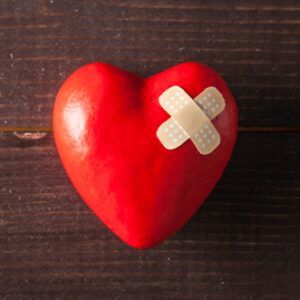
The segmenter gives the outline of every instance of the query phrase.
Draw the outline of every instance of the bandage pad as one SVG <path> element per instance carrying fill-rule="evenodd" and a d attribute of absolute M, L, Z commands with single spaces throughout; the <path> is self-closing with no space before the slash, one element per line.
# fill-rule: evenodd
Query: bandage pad
<path fill-rule="evenodd" d="M 159 139 L 166 148 L 171 150 L 177 148 L 190 138 L 201 154 L 210 154 L 220 143 L 220 136 L 210 120 L 217 116 L 225 108 L 225 102 L 222 96 L 215 87 L 210 87 L 205 90 L 193 100 L 184 90 L 177 86 L 173 86 L 167 90 L 158 98 L 161 105 L 172 117 L 159 126 L 157 133 Z"/>

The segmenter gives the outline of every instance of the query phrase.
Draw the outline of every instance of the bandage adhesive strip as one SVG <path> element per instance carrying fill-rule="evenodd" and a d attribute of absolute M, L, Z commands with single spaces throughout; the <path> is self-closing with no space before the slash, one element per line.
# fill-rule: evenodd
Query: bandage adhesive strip
<path fill-rule="evenodd" d="M 161 124 L 157 131 L 157 136 L 163 145 L 170 150 L 175 149 L 180 146 L 190 138 L 200 153 L 205 155 L 211 153 L 220 143 L 220 136 L 213 124 L 210 121 L 223 111 L 225 107 L 225 102 L 223 97 L 219 91 L 214 87 L 208 87 L 193 100 L 181 87 L 173 86 L 165 91 L 159 98 L 160 105 L 170 114 L 171 118 Z"/>

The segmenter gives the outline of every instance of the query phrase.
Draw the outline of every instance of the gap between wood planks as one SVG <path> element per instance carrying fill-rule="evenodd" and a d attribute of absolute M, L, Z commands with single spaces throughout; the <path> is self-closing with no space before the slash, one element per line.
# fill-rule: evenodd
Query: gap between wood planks
<path fill-rule="evenodd" d="M 300 126 L 239 126 L 238 128 L 238 132 L 300 132 Z M 11 132 L 21 132 L 19 133 L 29 132 L 33 133 L 40 132 L 44 132 L 49 133 L 53 132 L 52 128 L 50 127 L 0 127 L 0 133 Z"/>

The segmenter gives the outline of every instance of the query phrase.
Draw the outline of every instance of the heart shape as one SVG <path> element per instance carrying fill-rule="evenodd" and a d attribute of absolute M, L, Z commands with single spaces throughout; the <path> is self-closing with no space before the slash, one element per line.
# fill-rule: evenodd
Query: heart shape
<path fill-rule="evenodd" d="M 133 247 L 143 249 L 151 247 L 160 243 L 185 224 L 197 210 L 219 180 L 230 158 L 236 140 L 237 128 L 237 108 L 233 97 L 222 78 L 214 70 L 195 62 L 186 62 L 178 65 L 145 79 L 106 63 L 93 63 L 82 67 L 73 73 L 63 84 L 56 98 L 54 109 L 53 122 L 54 135 L 57 149 L 67 173 L 79 193 L 91 209 L 111 230 L 125 242 Z M 177 149 L 171 151 L 164 148 L 156 136 L 157 128 L 170 117 L 159 104 L 158 98 L 165 90 L 174 85 L 180 86 L 193 98 L 210 86 L 216 87 L 224 97 L 226 105 L 225 110 L 212 121 L 221 136 L 221 143 L 210 155 L 201 155 L 190 140 Z"/>

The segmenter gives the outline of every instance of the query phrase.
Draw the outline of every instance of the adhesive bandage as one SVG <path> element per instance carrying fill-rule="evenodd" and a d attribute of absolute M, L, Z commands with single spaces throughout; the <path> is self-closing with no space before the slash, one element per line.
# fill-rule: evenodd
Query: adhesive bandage
<path fill-rule="evenodd" d="M 214 87 L 210 87 L 206 89 L 193 100 L 184 90 L 177 86 L 173 86 L 165 91 L 159 98 L 159 102 L 166 112 L 170 114 L 171 118 L 161 124 L 157 131 L 157 136 L 163 145 L 170 150 L 174 149 L 180 146 L 190 138 L 200 153 L 205 155 L 211 153 L 220 143 L 220 136 L 213 124 L 210 121 L 223 111 L 225 107 L 225 102 L 223 97 L 219 91 Z"/>

